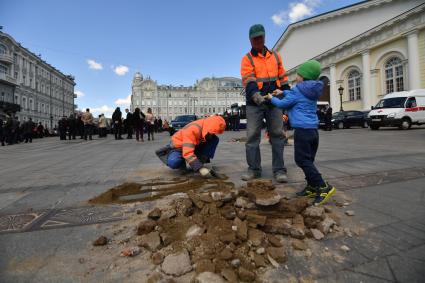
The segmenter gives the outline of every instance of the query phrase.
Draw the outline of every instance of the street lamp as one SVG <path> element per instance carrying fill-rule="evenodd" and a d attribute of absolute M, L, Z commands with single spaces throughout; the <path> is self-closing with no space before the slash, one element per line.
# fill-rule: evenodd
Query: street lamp
<path fill-rule="evenodd" d="M 342 98 L 344 89 L 340 84 L 340 88 L 339 86 L 338 90 L 340 97 L 340 109 L 341 113 L 343 111 L 342 100 Z"/>

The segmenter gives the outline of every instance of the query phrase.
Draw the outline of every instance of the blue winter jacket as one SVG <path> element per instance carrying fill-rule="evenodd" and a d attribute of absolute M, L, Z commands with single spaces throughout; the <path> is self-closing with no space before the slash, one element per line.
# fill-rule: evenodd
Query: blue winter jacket
<path fill-rule="evenodd" d="M 313 129 L 317 129 L 319 123 L 316 111 L 317 111 L 317 100 L 322 95 L 323 87 L 323 82 L 318 80 L 310 80 L 297 83 L 295 87 L 290 90 L 285 90 L 283 100 L 276 97 L 272 97 L 271 103 L 277 107 L 287 109 L 290 123 L 293 128 Z"/>

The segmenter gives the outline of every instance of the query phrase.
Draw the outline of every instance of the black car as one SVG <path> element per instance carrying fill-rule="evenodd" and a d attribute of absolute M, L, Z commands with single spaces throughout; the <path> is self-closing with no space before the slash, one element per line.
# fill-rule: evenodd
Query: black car
<path fill-rule="evenodd" d="M 339 112 L 335 112 L 332 116 L 332 123 L 334 128 L 339 129 L 349 128 L 353 126 L 356 126 L 366 128 L 368 127 L 367 114 L 367 112 L 357 111 L 343 111 Z"/>
<path fill-rule="evenodd" d="M 191 122 L 197 120 L 197 116 L 195 115 L 179 115 L 181 116 L 177 116 L 174 120 L 171 121 L 171 126 L 175 129 L 177 130 L 182 128 Z"/>

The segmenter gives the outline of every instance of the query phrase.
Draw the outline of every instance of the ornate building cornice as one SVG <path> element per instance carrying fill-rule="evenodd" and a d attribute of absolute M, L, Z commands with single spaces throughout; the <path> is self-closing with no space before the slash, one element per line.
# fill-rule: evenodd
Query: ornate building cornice
<path fill-rule="evenodd" d="M 328 68 L 334 65 L 338 62 L 345 60 L 357 55 L 361 54 L 400 37 L 404 37 L 424 27 L 425 27 L 425 3 L 417 7 L 367 31 L 321 54 L 313 58 L 321 62 L 323 68 Z M 298 66 L 288 70 L 288 74 L 295 72 Z"/>

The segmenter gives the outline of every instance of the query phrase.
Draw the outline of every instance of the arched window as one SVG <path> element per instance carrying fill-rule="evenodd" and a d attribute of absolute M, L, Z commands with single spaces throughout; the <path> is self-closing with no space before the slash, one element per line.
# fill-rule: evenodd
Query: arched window
<path fill-rule="evenodd" d="M 361 80 L 360 73 L 356 70 L 352 70 L 348 75 L 348 87 L 349 99 L 350 101 L 359 100 L 361 99 Z"/>
<path fill-rule="evenodd" d="M 385 76 L 386 94 L 391 93 L 395 91 L 403 91 L 404 89 L 404 74 L 402 62 L 400 58 L 396 57 L 392 57 L 386 62 L 385 67 Z"/>

